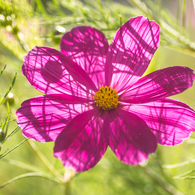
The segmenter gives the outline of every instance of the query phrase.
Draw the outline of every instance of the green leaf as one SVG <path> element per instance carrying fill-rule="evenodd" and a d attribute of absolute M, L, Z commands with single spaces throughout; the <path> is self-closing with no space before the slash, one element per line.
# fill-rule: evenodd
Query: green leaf
<path fill-rule="evenodd" d="M 6 67 L 6 64 L 1 71 L 0 73 L 0 77 L 4 71 Z"/>
<path fill-rule="evenodd" d="M 0 159 L 1 159 L 13 151 L 17 148 L 27 140 L 29 139 L 26 139 L 24 140 L 17 145 L 13 148 L 7 152 L 2 154 L 1 156 L 0 154 Z"/>

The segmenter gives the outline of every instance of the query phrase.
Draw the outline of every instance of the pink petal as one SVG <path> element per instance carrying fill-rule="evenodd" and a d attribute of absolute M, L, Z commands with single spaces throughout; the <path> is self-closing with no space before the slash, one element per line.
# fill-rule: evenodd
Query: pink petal
<path fill-rule="evenodd" d="M 40 91 L 46 94 L 59 94 L 66 93 L 81 97 L 87 97 L 89 89 L 96 91 L 97 90 L 94 84 L 91 80 L 87 74 L 81 67 L 58 51 L 54 49 L 46 47 L 34 47 L 27 55 L 24 60 L 24 63 L 22 67 L 22 72 L 27 78 L 31 85 Z"/>
<path fill-rule="evenodd" d="M 102 32 L 94 28 L 87 26 L 79 26 L 74 28 L 69 32 L 64 34 L 64 35 L 61 40 L 61 52 L 68 57 L 78 64 L 86 71 L 90 78 L 91 78 L 98 88 L 104 85 L 105 81 L 104 68 L 108 47 L 107 39 L 106 38 Z"/>
<path fill-rule="evenodd" d="M 106 65 L 105 69 L 106 79 L 106 85 L 116 89 L 119 92 L 125 90 L 126 87 L 130 86 L 136 82 L 143 74 L 147 68 L 152 58 L 154 53 L 159 45 L 159 40 L 160 30 L 159 25 L 154 22 L 155 21 L 150 21 L 142 16 L 131 19 L 120 27 L 117 32 L 108 50 Z"/>
<path fill-rule="evenodd" d="M 105 117 L 105 120 L 109 120 L 110 124 L 109 143 L 109 144 L 111 148 L 119 159 L 120 160 L 125 163 L 135 165 L 144 161 L 148 158 L 148 154 L 151 153 L 155 152 L 155 151 L 157 147 L 156 139 L 155 137 L 146 124 L 141 118 L 136 115 L 126 111 L 119 109 L 117 109 L 117 113 L 111 113 Z"/>
<path fill-rule="evenodd" d="M 131 106 L 122 108 L 137 115 L 145 121 L 155 135 L 158 143 L 162 144 L 163 145 L 176 145 L 180 143 L 185 139 L 189 137 L 194 130 L 195 132 L 195 111 L 192 109 L 187 105 L 179 101 L 174 100 L 170 99 L 163 99 L 158 101 L 141 104 L 131 104 Z"/>
<path fill-rule="evenodd" d="M 141 103 L 158 100 L 158 99 L 180 93 L 187 89 L 191 87 L 195 78 L 195 73 L 194 75 L 193 70 L 187 67 L 175 66 L 176 67 L 171 67 L 159 70 L 156 71 L 143 77 L 125 92 L 122 96 L 120 100 L 124 102 L 133 103 Z"/>
<path fill-rule="evenodd" d="M 80 113 L 90 109 L 89 105 L 89 100 L 85 100 L 85 99 L 72 96 L 64 94 L 58 94 L 56 95 L 49 95 L 41 96 L 30 99 L 23 102 L 20 108 L 16 111 L 18 125 L 21 127 L 24 136 L 37 141 L 41 142 L 54 141 L 58 135 L 65 127 L 68 122 L 74 117 Z"/>
<path fill-rule="evenodd" d="M 99 111 L 98 109 L 94 109 L 76 116 L 66 127 L 58 136 L 55 142 L 54 152 L 54 156 L 62 160 L 64 166 L 73 168 L 77 172 L 85 171 L 95 166 L 99 161 L 101 159 L 107 148 L 107 144 L 103 135 L 101 125 L 102 127 L 102 119 L 99 117 L 97 115 Z"/>

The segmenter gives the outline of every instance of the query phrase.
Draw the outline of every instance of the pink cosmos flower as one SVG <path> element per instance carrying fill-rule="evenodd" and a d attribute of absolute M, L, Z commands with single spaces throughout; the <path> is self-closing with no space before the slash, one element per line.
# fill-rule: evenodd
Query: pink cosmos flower
<path fill-rule="evenodd" d="M 21 70 L 33 87 L 46 94 L 24 101 L 21 106 L 17 111 L 17 121 L 23 132 L 23 135 L 31 139 L 41 142 L 55 141 L 54 156 L 62 160 L 64 167 L 71 167 L 78 172 L 87 170 L 95 166 L 102 157 L 109 145 L 120 161 L 128 164 L 135 165 L 144 161 L 148 158 L 148 154 L 155 152 L 157 147 L 157 143 L 165 145 L 177 145 L 190 136 L 191 132 L 195 131 L 195 111 L 182 102 L 166 98 L 169 96 L 180 93 L 192 86 L 195 75 L 191 69 L 179 66 L 162 69 L 141 77 L 147 68 L 154 53 L 159 45 L 159 38 L 160 30 L 158 24 L 141 16 L 129 20 L 119 28 L 109 46 L 107 41 L 103 33 L 96 29 L 88 26 L 81 26 L 73 28 L 70 32 L 64 34 L 61 40 L 61 52 L 51 48 L 45 47 L 34 47 L 26 56 Z"/>

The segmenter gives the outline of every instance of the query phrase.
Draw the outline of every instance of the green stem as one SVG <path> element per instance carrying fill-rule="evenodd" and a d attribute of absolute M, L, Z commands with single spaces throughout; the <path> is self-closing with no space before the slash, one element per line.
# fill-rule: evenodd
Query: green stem
<path fill-rule="evenodd" d="M 53 166 L 48 160 L 42 153 L 38 148 L 34 142 L 30 140 L 28 140 L 28 142 L 30 146 L 36 154 L 48 169 L 58 180 L 61 184 L 64 184 L 65 182 L 63 177 Z"/>
<path fill-rule="evenodd" d="M 64 193 L 65 191 L 64 195 L 71 195 L 70 188 L 70 181 L 69 181 L 65 183 L 65 190 Z"/>

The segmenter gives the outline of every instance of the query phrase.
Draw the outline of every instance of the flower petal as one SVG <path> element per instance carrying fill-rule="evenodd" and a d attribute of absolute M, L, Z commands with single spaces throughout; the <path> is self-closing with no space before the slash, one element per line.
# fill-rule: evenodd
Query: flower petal
<path fill-rule="evenodd" d="M 61 52 L 66 56 L 70 58 L 84 69 L 96 85 L 99 88 L 104 85 L 105 81 L 104 69 L 105 67 L 106 56 L 108 48 L 108 43 L 106 38 L 102 32 L 94 28 L 87 26 L 79 26 L 74 28 L 69 32 L 64 34 L 61 40 Z"/>
<path fill-rule="evenodd" d="M 68 122 L 74 117 L 80 113 L 86 110 L 90 109 L 88 104 L 90 100 L 85 100 L 85 99 L 72 96 L 64 94 L 58 94 L 56 95 L 50 95 L 40 96 L 24 101 L 21 106 L 16 112 L 18 125 L 21 127 L 24 136 L 37 141 L 41 142 L 54 141 L 58 135 L 65 127 Z"/>
<path fill-rule="evenodd" d="M 115 88 L 119 92 L 125 90 L 126 87 L 131 85 L 135 83 L 143 74 L 147 68 L 154 53 L 159 45 L 159 40 L 160 30 L 159 25 L 154 22 L 155 21 L 150 21 L 146 18 L 139 16 L 131 19 L 120 27 L 117 32 L 108 50 L 106 65 L 105 69 L 106 79 L 106 85 Z"/>
<path fill-rule="evenodd" d="M 46 47 L 34 47 L 27 55 L 24 60 L 24 63 L 22 67 L 22 72 L 27 78 L 31 85 L 40 91 L 46 94 L 53 94 L 66 93 L 82 97 L 87 97 L 89 89 L 96 91 L 97 90 L 94 84 L 85 71 L 78 65 L 70 59 L 65 56 L 60 52 L 54 49 Z"/>
<path fill-rule="evenodd" d="M 158 143 L 162 144 L 163 145 L 176 145 L 180 143 L 185 139 L 189 137 L 194 130 L 195 132 L 195 111 L 192 109 L 187 105 L 179 101 L 174 100 L 170 99 L 166 99 L 158 100 L 158 101 L 141 104 L 131 104 L 131 106 L 123 108 L 137 115 L 145 121 L 155 135 Z"/>
<path fill-rule="evenodd" d="M 148 158 L 148 154 L 151 153 L 155 152 L 157 145 L 156 139 L 155 137 L 146 124 L 140 117 L 129 112 L 119 109 L 117 109 L 118 116 L 114 112 L 115 117 L 113 116 L 107 116 L 110 122 L 109 144 L 111 148 L 119 159 L 120 160 L 125 163 L 135 165 L 144 161 Z M 106 121 L 106 116 L 105 119 Z"/>
<path fill-rule="evenodd" d="M 98 109 L 94 109 L 76 116 L 66 127 L 58 136 L 55 142 L 54 152 L 54 156 L 62 160 L 64 166 L 73 168 L 77 172 L 85 171 L 95 166 L 99 161 L 101 159 L 107 148 L 107 143 L 103 135 L 102 130 L 102 119 L 99 117 L 97 115 L 99 111 Z"/>
<path fill-rule="evenodd" d="M 166 97 L 183 92 L 183 91 L 192 86 L 193 82 L 195 79 L 195 75 L 193 72 L 193 70 L 187 67 L 177 66 L 173 67 L 171 67 L 155 71 L 143 77 L 130 88 L 123 94 L 120 100 L 124 102 L 133 103 L 141 103 L 158 100 L 158 99 Z"/>

